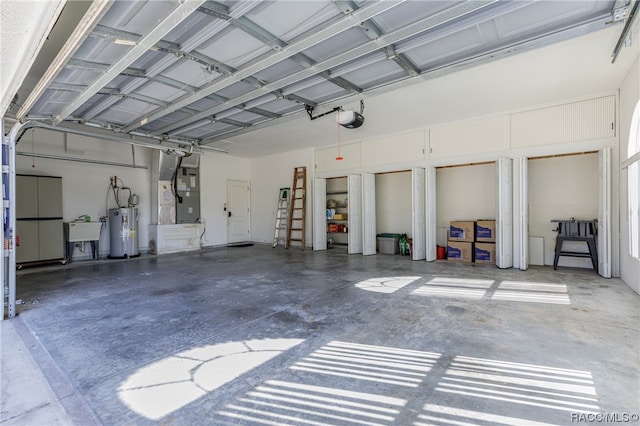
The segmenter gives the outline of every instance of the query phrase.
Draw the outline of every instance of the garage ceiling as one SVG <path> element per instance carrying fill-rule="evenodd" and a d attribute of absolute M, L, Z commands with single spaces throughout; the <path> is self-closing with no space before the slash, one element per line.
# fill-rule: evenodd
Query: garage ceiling
<path fill-rule="evenodd" d="M 33 119 L 57 125 L 72 121 L 118 132 L 163 138 L 203 147 L 224 146 L 240 135 L 274 125 L 302 115 L 308 119 L 374 93 L 424 80 L 426 75 L 453 70 L 461 64 L 473 64 L 600 30 L 622 22 L 629 9 L 628 1 L 413 1 L 316 0 L 312 1 L 95 1 L 90 3 L 68 1 L 59 21 L 75 14 L 80 17 L 72 34 L 59 35 L 64 41 L 52 39 L 40 54 L 47 67 L 33 67 L 12 110 L 19 120 Z"/>

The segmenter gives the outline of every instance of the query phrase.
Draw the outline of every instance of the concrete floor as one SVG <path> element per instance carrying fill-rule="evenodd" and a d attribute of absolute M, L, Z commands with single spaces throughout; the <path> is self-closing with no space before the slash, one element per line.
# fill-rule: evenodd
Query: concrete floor
<path fill-rule="evenodd" d="M 8 321 L 29 350 L 64 412 L 39 412 L 38 420 L 48 424 L 103 425 L 253 425 L 294 424 L 317 425 L 370 425 L 478 424 L 485 425 L 566 424 L 604 420 L 595 413 L 617 416 L 640 414 L 640 297 L 618 279 L 602 279 L 588 269 L 533 267 L 526 272 L 440 262 L 411 261 L 406 257 L 348 255 L 338 249 L 319 252 L 255 246 L 206 250 L 189 254 L 74 265 L 19 274 L 17 296 L 28 303 L 19 306 L 19 317 Z M 2 424 L 29 424 L 35 409 L 20 413 L 29 404 L 15 404 L 21 380 L 4 378 Z M 5 361 L 15 353 L 2 347 L 3 376 L 16 377 Z"/>

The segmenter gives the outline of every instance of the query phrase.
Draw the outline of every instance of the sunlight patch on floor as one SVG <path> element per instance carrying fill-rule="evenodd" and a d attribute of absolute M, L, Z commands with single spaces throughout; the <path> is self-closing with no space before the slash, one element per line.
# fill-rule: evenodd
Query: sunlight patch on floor
<path fill-rule="evenodd" d="M 298 371 L 303 371 L 354 379 L 412 387 L 417 387 L 439 359 L 441 354 L 379 346 L 333 341 L 310 354 L 294 364 L 291 368 Z"/>
<path fill-rule="evenodd" d="M 435 277 L 422 286 L 413 291 L 411 294 L 419 296 L 444 297 L 472 299 L 482 299 L 488 290 L 493 284 L 495 280 L 479 279 L 457 278 L 439 277 Z"/>
<path fill-rule="evenodd" d="M 422 408 L 425 412 L 418 415 L 418 421 L 413 422 L 413 426 L 444 425 L 469 426 L 478 425 L 478 422 L 500 425 L 515 426 L 554 426 L 553 424 L 541 422 L 515 417 L 501 415 L 473 410 L 464 409 L 445 406 L 427 403 Z"/>
<path fill-rule="evenodd" d="M 439 297 L 465 299 L 505 301 L 516 302 L 539 303 L 569 305 L 570 301 L 567 286 L 562 284 L 534 282 L 506 281 L 497 282 L 493 280 L 481 279 L 435 277 L 423 285 L 411 292 L 412 295 L 428 297 Z"/>
<path fill-rule="evenodd" d="M 502 281 L 497 289 L 492 296 L 492 300 L 517 301 L 535 303 L 544 303 L 570 305 L 567 286 L 563 284 L 559 284 L 532 282 L 508 281 Z"/>
<path fill-rule="evenodd" d="M 141 416 L 153 420 L 158 420 L 192 402 L 302 342 L 302 339 L 263 339 L 204 346 L 185 351 L 143 367 L 130 376 L 118 389 L 118 396 L 126 406 Z"/>
<path fill-rule="evenodd" d="M 591 374 L 585 371 L 565 369 L 536 365 L 515 363 L 468 357 L 456 356 L 437 386 L 436 391 L 470 397 L 538 407 L 555 410 L 595 413 L 599 410 L 598 400 Z"/>
<path fill-rule="evenodd" d="M 229 405 L 217 413 L 227 417 L 251 421 L 262 424 L 294 424 L 325 425 L 340 424 L 389 425 L 393 423 L 400 410 L 407 403 L 404 399 L 369 393 L 350 391 L 330 387 L 271 380 L 257 387 L 235 403 Z"/>
<path fill-rule="evenodd" d="M 407 276 L 405 277 L 378 277 L 365 280 L 355 284 L 355 287 L 363 290 L 380 293 L 391 294 L 413 282 L 421 278 L 417 276 Z"/>

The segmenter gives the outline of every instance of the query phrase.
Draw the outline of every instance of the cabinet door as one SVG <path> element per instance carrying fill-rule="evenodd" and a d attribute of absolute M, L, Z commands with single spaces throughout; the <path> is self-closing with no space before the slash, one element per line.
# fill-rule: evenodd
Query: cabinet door
<path fill-rule="evenodd" d="M 36 176 L 26 176 L 16 175 L 16 218 L 38 218 L 38 199 L 37 195 L 38 191 L 38 181 Z"/>
<path fill-rule="evenodd" d="M 57 220 L 44 220 L 38 221 L 39 247 L 39 256 L 40 260 L 60 259 L 63 258 L 63 226 L 62 219 Z"/>
<path fill-rule="evenodd" d="M 16 231 L 20 239 L 20 246 L 16 246 L 16 263 L 20 263 L 31 262 L 40 260 L 39 255 L 39 229 L 37 220 L 16 220 Z"/>
<path fill-rule="evenodd" d="M 62 179 L 55 177 L 38 177 L 38 218 L 62 218 Z"/>

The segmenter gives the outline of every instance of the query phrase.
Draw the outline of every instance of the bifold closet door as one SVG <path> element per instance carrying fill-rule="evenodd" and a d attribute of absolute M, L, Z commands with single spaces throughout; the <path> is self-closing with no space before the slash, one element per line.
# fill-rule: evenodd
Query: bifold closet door
<path fill-rule="evenodd" d="M 314 178 L 313 209 L 313 250 L 327 250 L 327 227 L 326 204 L 326 179 L 322 178 Z"/>
<path fill-rule="evenodd" d="M 598 253 L 598 272 L 602 277 L 611 278 L 611 248 L 612 250 L 611 237 L 611 148 L 603 148 L 599 153 L 599 202 L 597 251 Z"/>
<path fill-rule="evenodd" d="M 363 194 L 362 181 L 362 175 L 348 175 L 348 253 L 350 254 L 363 253 L 363 248 L 362 201 Z"/>
<path fill-rule="evenodd" d="M 425 168 L 413 168 L 412 171 L 412 260 L 424 260 L 426 256 L 426 245 L 425 241 L 426 237 L 426 206 L 425 201 L 426 193 Z"/>
<path fill-rule="evenodd" d="M 436 205 L 436 170 L 433 166 L 426 169 L 426 261 L 434 261 L 437 257 L 437 238 Z"/>
<path fill-rule="evenodd" d="M 513 230 L 512 207 L 513 191 L 512 160 L 508 158 L 501 158 L 496 161 L 497 188 L 496 207 L 497 218 L 496 219 L 496 265 L 500 268 L 509 268 L 513 267 Z"/>
<path fill-rule="evenodd" d="M 376 208 L 375 185 L 375 175 L 371 173 L 363 173 L 362 177 L 363 181 L 363 255 L 372 255 L 376 254 Z"/>

